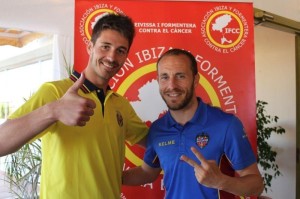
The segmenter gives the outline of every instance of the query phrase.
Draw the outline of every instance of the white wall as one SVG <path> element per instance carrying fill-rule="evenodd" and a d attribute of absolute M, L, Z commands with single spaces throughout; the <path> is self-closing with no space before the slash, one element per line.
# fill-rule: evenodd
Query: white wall
<path fill-rule="evenodd" d="M 296 99 L 295 86 L 296 82 L 295 75 L 295 35 L 260 26 L 255 26 L 255 51 L 256 73 L 256 91 L 257 99 L 263 100 L 269 103 L 266 108 L 269 115 L 277 115 L 280 121 L 276 123 L 286 129 L 286 133 L 282 135 L 275 135 L 271 137 L 269 142 L 274 149 L 278 153 L 276 161 L 283 175 L 273 180 L 271 189 L 273 190 L 265 194 L 275 199 L 291 199 L 296 198 L 295 194 L 296 190 L 296 124 Z"/>
<path fill-rule="evenodd" d="M 254 6 L 256 8 L 258 8 L 265 11 L 273 13 L 280 16 L 294 20 L 299 22 L 300 20 L 300 0 L 257 0 L 253 0 Z"/>
<path fill-rule="evenodd" d="M 73 37 L 74 35 L 73 26 L 74 28 L 74 4 L 75 0 L 28 0 L 24 1 L 16 0 L 1 0 L 0 7 L 0 27 L 9 28 L 17 28 L 26 30 L 35 31 L 48 34 L 59 34 L 65 36 Z"/>

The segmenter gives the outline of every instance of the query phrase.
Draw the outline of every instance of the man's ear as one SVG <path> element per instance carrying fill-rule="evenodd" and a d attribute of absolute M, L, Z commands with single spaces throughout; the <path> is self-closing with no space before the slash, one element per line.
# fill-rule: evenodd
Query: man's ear
<path fill-rule="evenodd" d="M 88 54 L 91 55 L 92 50 L 93 46 L 93 44 L 90 40 L 86 46 L 86 49 Z"/>

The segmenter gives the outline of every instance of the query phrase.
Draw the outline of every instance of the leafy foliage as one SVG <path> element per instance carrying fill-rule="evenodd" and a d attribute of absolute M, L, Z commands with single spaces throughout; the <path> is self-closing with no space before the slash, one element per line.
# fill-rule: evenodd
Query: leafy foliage
<path fill-rule="evenodd" d="M 271 146 L 268 144 L 267 140 L 271 137 L 272 133 L 281 134 L 285 133 L 285 129 L 280 126 L 271 125 L 278 122 L 278 116 L 271 116 L 266 113 L 265 107 L 268 103 L 264 101 L 258 100 L 256 104 L 256 114 L 257 132 L 257 136 L 258 158 L 258 163 L 264 171 L 263 177 L 264 179 L 265 191 L 267 192 L 271 185 L 272 179 L 282 174 L 281 173 L 277 164 L 276 161 L 277 152 L 273 150 Z M 269 172 L 271 169 L 272 173 Z"/>
<path fill-rule="evenodd" d="M 39 188 L 41 168 L 41 161 L 42 163 L 41 154 L 41 142 L 39 139 L 34 142 L 26 144 L 16 152 L 11 154 L 6 157 L 5 163 L 5 167 L 8 178 L 7 180 L 10 184 L 12 193 L 18 197 L 16 198 L 28 198 L 35 199 L 39 198 Z"/>
<path fill-rule="evenodd" d="M 39 199 L 39 189 L 41 170 L 42 161 L 41 146 L 41 140 L 39 139 L 33 142 L 28 143 L 23 146 L 16 152 L 6 156 L 5 163 L 5 168 L 7 175 L 8 179 L 4 180 L 11 184 L 10 190 L 17 198 L 26 199 Z M 65 55 L 63 53 L 63 57 L 65 64 L 65 68 L 68 75 L 71 75 L 73 71 L 73 65 L 69 64 L 66 59 Z M 6 112 L 2 104 L 0 107 L 0 116 Z M 24 102 L 28 100 L 24 98 Z M 32 96 L 32 94 L 29 95 Z"/>
<path fill-rule="evenodd" d="M 64 53 L 62 53 L 64 61 L 65 67 L 65 69 L 67 73 L 69 76 L 73 73 L 74 67 L 74 66 L 69 63 L 66 58 Z"/>
<path fill-rule="evenodd" d="M 10 111 L 9 103 L 2 102 L 1 104 L 0 102 L 0 119 L 4 119 L 8 116 L 6 115 L 9 115 L 11 110 Z"/>

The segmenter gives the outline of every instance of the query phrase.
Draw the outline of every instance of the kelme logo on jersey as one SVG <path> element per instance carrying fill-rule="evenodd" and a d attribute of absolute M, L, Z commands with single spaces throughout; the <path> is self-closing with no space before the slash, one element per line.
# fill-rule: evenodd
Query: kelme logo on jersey
<path fill-rule="evenodd" d="M 249 34 L 248 25 L 247 21 L 242 12 L 235 8 L 230 6 L 217 6 L 207 12 L 203 19 L 201 23 L 201 35 L 203 39 L 204 37 L 204 42 L 213 50 L 217 52 L 225 54 L 228 53 L 233 53 L 237 51 L 244 46 L 247 40 L 248 34 Z"/>
<path fill-rule="evenodd" d="M 209 136 L 207 134 L 203 133 L 199 134 L 201 135 L 197 135 L 196 139 L 196 143 L 201 149 L 205 147 L 205 145 L 206 147 L 209 141 Z"/>

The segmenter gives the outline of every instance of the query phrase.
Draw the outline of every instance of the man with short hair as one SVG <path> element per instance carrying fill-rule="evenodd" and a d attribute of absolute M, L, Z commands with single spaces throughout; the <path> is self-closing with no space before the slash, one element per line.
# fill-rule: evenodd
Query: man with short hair
<path fill-rule="evenodd" d="M 171 49 L 166 52 L 158 59 L 157 66 L 157 80 L 159 84 L 159 92 L 169 109 L 165 115 L 157 120 L 151 125 L 148 136 L 147 147 L 142 165 L 123 172 L 123 185 L 139 185 L 153 182 L 158 176 L 163 169 L 164 173 L 164 184 L 166 191 L 165 199 L 220 199 L 220 190 L 226 191 L 238 196 L 258 196 L 263 190 L 263 181 L 257 166 L 256 158 L 253 152 L 245 132 L 242 124 L 238 118 L 232 114 L 226 113 L 219 108 L 210 106 L 202 101 L 201 98 L 196 96 L 195 89 L 199 82 L 200 75 L 197 71 L 197 63 L 194 56 L 187 51 L 179 49 Z M 221 159 L 225 156 L 229 161 L 239 177 L 232 177 L 222 173 L 219 167 Z"/>
<path fill-rule="evenodd" d="M 125 155 L 125 140 L 132 144 L 138 144 L 145 146 L 145 137 L 148 131 L 148 127 L 136 114 L 128 100 L 111 90 L 108 85 L 109 81 L 122 67 L 128 55 L 135 34 L 133 21 L 127 16 L 108 14 L 100 18 L 94 27 L 91 40 L 87 47 L 89 58 L 86 68 L 81 74 L 75 71 L 69 78 L 63 80 L 45 83 L 29 100 L 10 116 L 8 120 L 0 126 L 0 156 L 14 152 L 27 142 L 40 138 L 42 142 L 42 157 L 41 188 L 40 199 L 119 199 L 121 192 L 121 178 Z"/>

